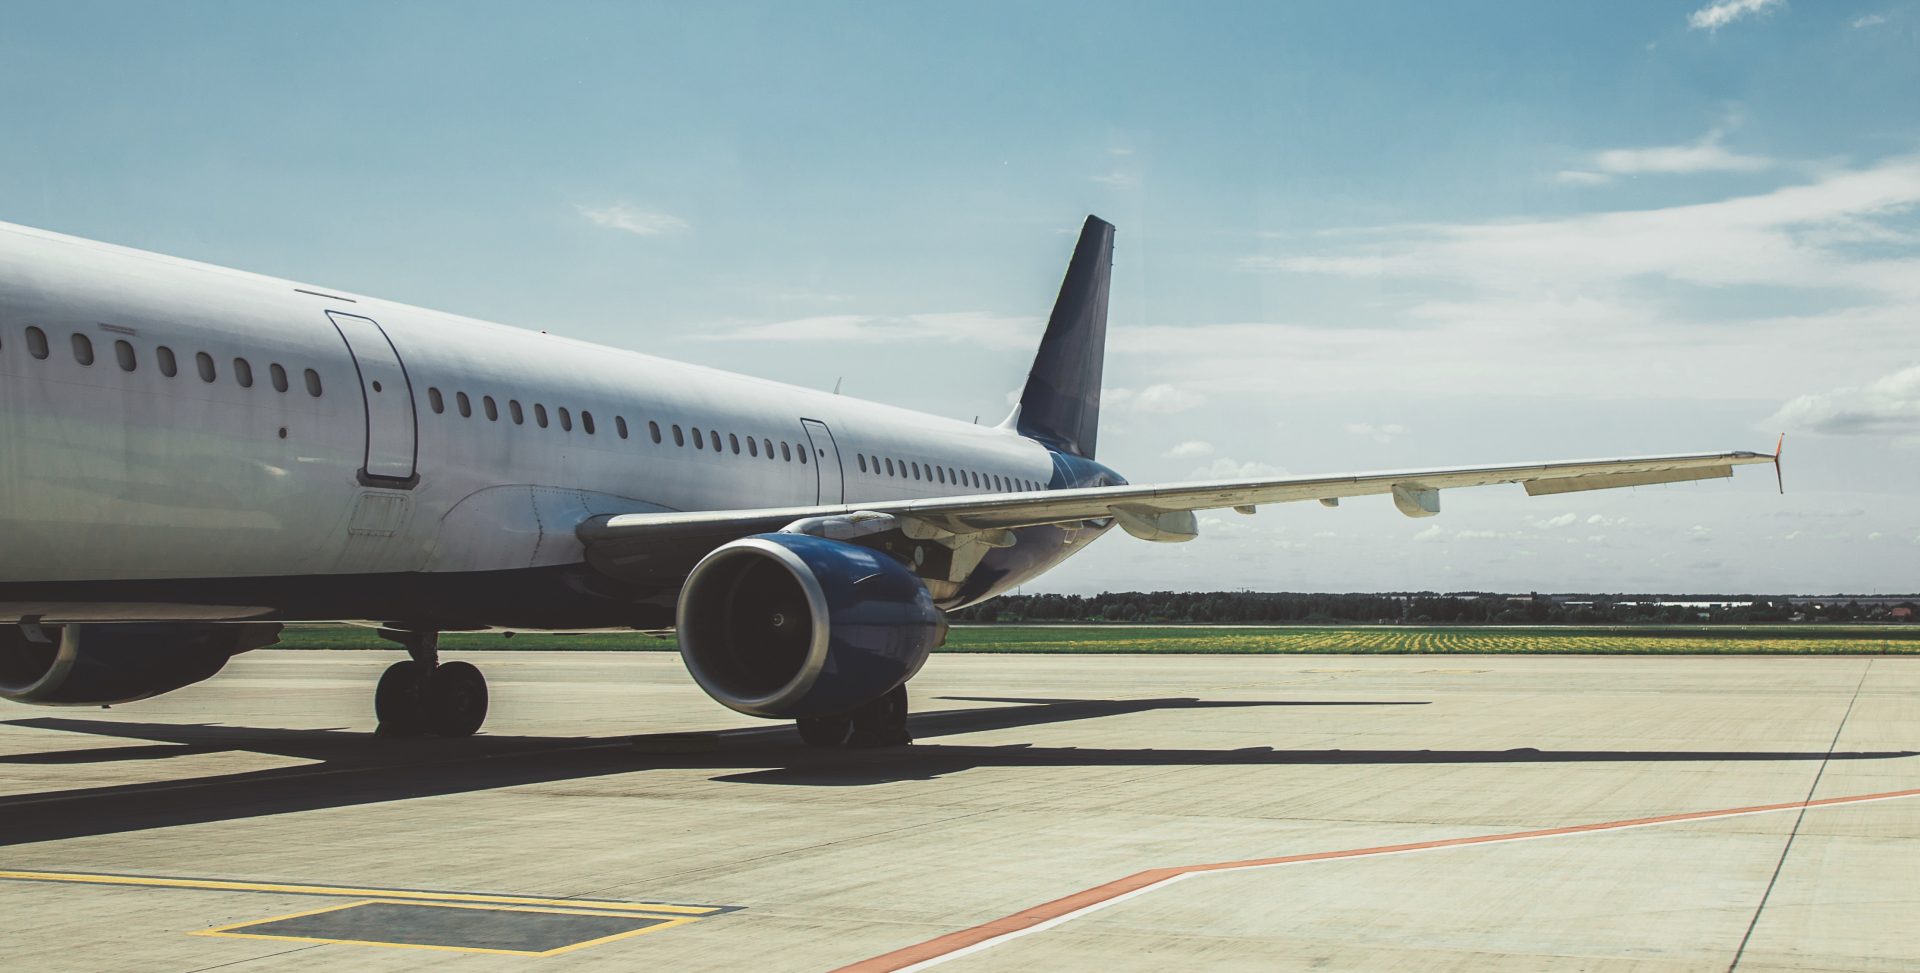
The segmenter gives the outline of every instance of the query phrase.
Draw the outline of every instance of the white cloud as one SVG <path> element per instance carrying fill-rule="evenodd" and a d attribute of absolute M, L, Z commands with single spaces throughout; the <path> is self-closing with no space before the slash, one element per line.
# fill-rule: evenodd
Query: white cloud
<path fill-rule="evenodd" d="M 1763 170 L 1774 165 L 1774 160 L 1768 157 L 1739 154 L 1728 150 L 1720 144 L 1723 132 L 1716 129 L 1692 144 L 1613 149 L 1597 153 L 1591 160 L 1592 167 L 1603 173 L 1618 175 L 1654 173 L 1748 172 Z"/>
<path fill-rule="evenodd" d="M 1135 188 L 1140 185 L 1142 179 L 1136 174 L 1116 171 L 1107 174 L 1091 176 L 1092 180 L 1110 189 L 1123 190 Z"/>
<path fill-rule="evenodd" d="M 1886 15 L 1872 14 L 1859 17 L 1850 22 L 1850 26 L 1855 29 L 1860 29 L 1884 24 L 1888 22 Z"/>
<path fill-rule="evenodd" d="M 1573 525 L 1578 519 L 1577 515 L 1571 512 L 1567 512 L 1551 518 L 1535 518 L 1529 519 L 1529 524 L 1537 529 L 1557 529 Z"/>
<path fill-rule="evenodd" d="M 1213 445 L 1205 441 L 1191 440 L 1178 444 L 1166 452 L 1165 456 L 1175 458 L 1198 458 L 1212 455 L 1215 451 Z"/>
<path fill-rule="evenodd" d="M 605 207 L 597 208 L 582 205 L 577 207 L 578 211 L 593 223 L 599 226 L 644 236 L 660 235 L 690 229 L 691 224 L 682 218 L 664 213 L 638 210 L 625 203 L 617 203 Z"/>
<path fill-rule="evenodd" d="M 1161 382 L 1138 391 L 1126 388 L 1106 388 L 1102 390 L 1101 399 L 1103 406 L 1140 413 L 1157 414 L 1175 414 L 1192 410 L 1205 404 L 1206 398 L 1202 394 Z"/>
<path fill-rule="evenodd" d="M 1349 423 L 1344 426 L 1344 431 L 1352 435 L 1370 438 L 1382 444 L 1389 443 L 1409 432 L 1405 426 L 1395 423 L 1377 425 L 1369 423 Z"/>
<path fill-rule="evenodd" d="M 1920 437 L 1920 365 L 1915 365 L 1880 378 L 1864 386 L 1839 388 L 1829 392 L 1804 394 L 1788 402 L 1766 421 L 1765 427 L 1837 435 L 1890 435 L 1904 439 Z"/>
<path fill-rule="evenodd" d="M 1628 517 L 1610 517 L 1600 514 L 1593 514 L 1586 519 L 1585 523 L 1591 526 L 1608 527 L 1619 527 L 1628 524 Z"/>
<path fill-rule="evenodd" d="M 950 312 L 897 315 L 824 315 L 707 332 L 700 336 L 703 340 L 726 341 L 892 344 L 919 342 L 967 343 L 995 349 L 1032 349 L 1045 326 L 1040 319 L 1028 317 L 1006 317 L 983 312 Z"/>
<path fill-rule="evenodd" d="M 1553 219 L 1467 224 L 1374 227 L 1370 234 L 1385 240 L 1359 252 L 1331 255 L 1246 257 L 1239 262 L 1241 269 L 1318 274 L 1355 278 L 1421 278 L 1462 281 L 1500 290 L 1576 290 L 1586 286 L 1654 278 L 1709 286 L 1746 285 L 1864 288 L 1920 296 L 1920 259 L 1864 256 L 1836 252 L 1842 244 L 1881 236 L 1903 240 L 1907 235 L 1880 222 L 1910 212 L 1920 201 L 1920 158 L 1893 159 L 1867 169 L 1833 171 L 1812 182 L 1720 201 L 1647 210 L 1606 212 Z"/>
<path fill-rule="evenodd" d="M 1444 542 L 1446 538 L 1446 531 L 1440 526 L 1436 524 L 1429 526 L 1413 535 L 1411 539 L 1417 542 Z"/>
<path fill-rule="evenodd" d="M 1269 464 L 1258 462 L 1238 462 L 1226 457 L 1219 457 L 1207 466 L 1197 467 L 1189 473 L 1187 479 L 1198 480 L 1215 480 L 1246 479 L 1283 476 L 1287 473 L 1283 468 Z"/>
<path fill-rule="evenodd" d="M 1786 5 L 1784 0 L 1720 0 L 1690 14 L 1688 21 L 1691 28 L 1713 31 L 1746 17 Z"/>

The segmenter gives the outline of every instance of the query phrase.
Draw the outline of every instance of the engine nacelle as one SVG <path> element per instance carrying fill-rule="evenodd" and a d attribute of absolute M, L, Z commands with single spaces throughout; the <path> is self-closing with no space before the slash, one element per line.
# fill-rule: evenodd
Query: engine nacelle
<path fill-rule="evenodd" d="M 170 692 L 214 676 L 234 654 L 274 643 L 281 628 L 278 624 L 90 623 L 47 628 L 45 641 L 33 639 L 19 627 L 0 625 L 0 699 L 42 705 L 96 705 L 129 702 Z"/>
<path fill-rule="evenodd" d="M 741 713 L 772 718 L 810 718 L 842 715 L 887 693 L 913 676 L 946 635 L 947 623 L 925 586 L 911 571 L 890 556 L 861 546 L 803 534 L 768 533 L 733 541 L 709 553 L 688 575 L 678 602 L 678 638 L 683 661 L 699 685 L 717 701 Z"/>

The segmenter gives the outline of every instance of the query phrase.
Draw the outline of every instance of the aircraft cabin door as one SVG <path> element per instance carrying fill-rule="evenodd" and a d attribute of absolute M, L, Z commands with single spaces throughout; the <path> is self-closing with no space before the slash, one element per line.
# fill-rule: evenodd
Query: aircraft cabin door
<path fill-rule="evenodd" d="M 403 361 L 383 329 L 372 319 L 328 310 L 327 315 L 343 339 L 356 366 L 365 408 L 366 448 L 362 476 L 367 484 L 406 488 L 416 483 L 417 421 L 412 389 Z"/>
<path fill-rule="evenodd" d="M 838 504 L 844 502 L 843 473 L 839 455 L 830 430 L 823 422 L 811 419 L 801 419 L 802 425 L 810 441 L 814 453 L 813 460 L 817 475 L 818 490 L 816 504 Z"/>

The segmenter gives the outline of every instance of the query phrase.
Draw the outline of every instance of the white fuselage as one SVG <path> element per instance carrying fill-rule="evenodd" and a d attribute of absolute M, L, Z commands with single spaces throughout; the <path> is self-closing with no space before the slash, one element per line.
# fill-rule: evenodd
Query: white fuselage
<path fill-rule="evenodd" d="M 1054 472 L 1048 449 L 1014 433 L 366 297 L 0 224 L 0 616 L 59 615 L 63 598 L 41 604 L 19 584 L 494 572 L 580 563 L 583 551 L 573 529 L 588 516 L 628 512 L 776 507 L 1044 488 Z"/>

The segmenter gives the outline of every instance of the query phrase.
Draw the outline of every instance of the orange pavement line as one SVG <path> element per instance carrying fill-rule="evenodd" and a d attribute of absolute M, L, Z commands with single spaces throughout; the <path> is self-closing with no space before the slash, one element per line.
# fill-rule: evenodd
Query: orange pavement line
<path fill-rule="evenodd" d="M 1176 881 L 1204 873 L 1386 855 L 1465 846 L 1565 836 L 1746 815 L 1906 798 L 1920 796 L 1920 788 L 1746 807 L 1691 812 L 1571 826 L 1267 858 L 1158 868 L 1146 870 L 981 924 L 839 968 L 832 973 L 903 973 L 920 970 L 1063 922 Z"/>

